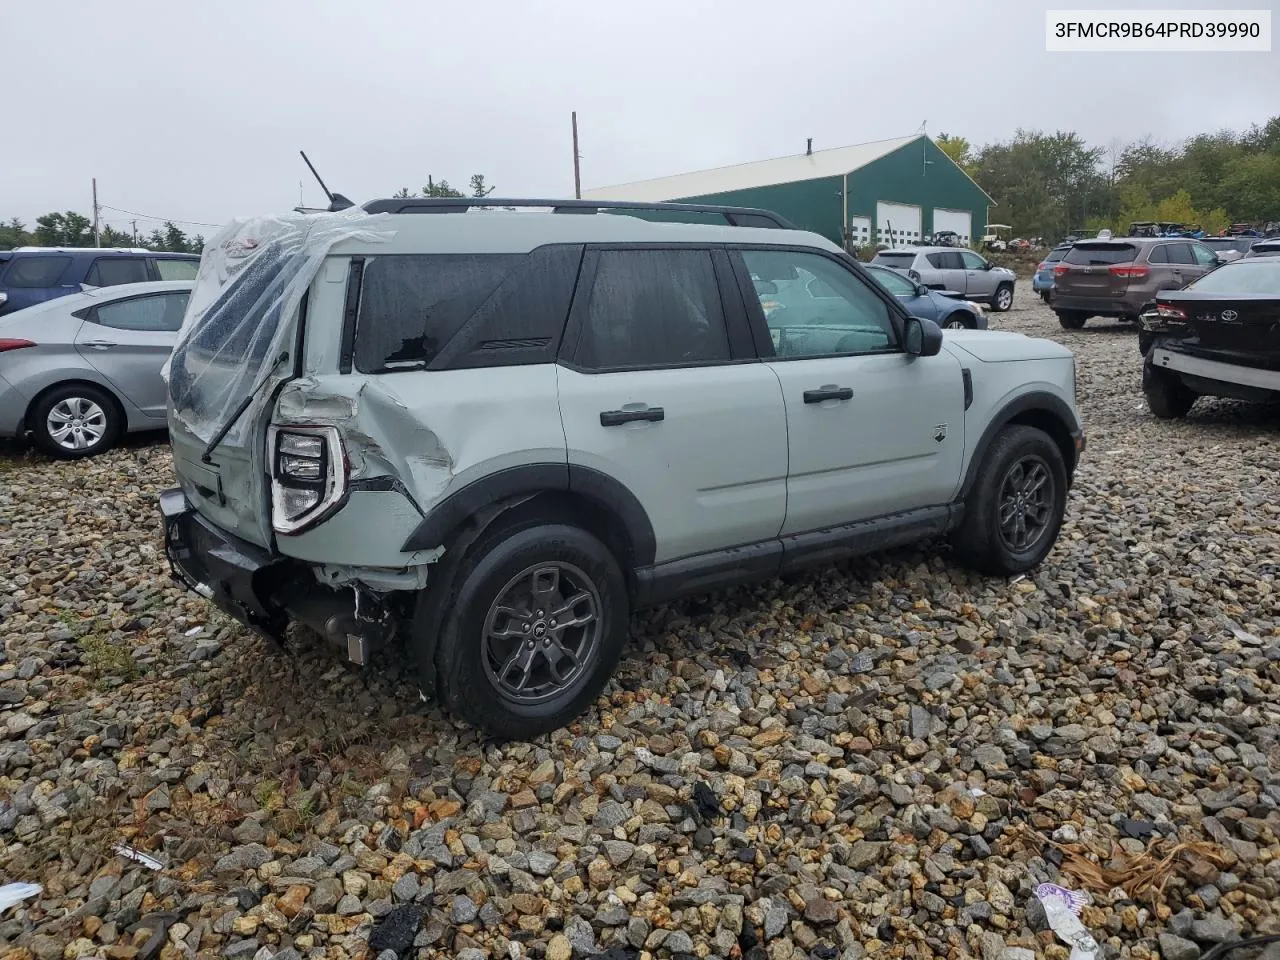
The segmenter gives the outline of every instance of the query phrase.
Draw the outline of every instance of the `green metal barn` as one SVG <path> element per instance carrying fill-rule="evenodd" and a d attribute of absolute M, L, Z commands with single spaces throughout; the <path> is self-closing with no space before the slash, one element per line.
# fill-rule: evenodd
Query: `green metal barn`
<path fill-rule="evenodd" d="M 789 156 L 583 191 L 583 199 L 717 203 L 765 208 L 780 214 L 801 227 L 852 247 L 872 242 L 901 243 L 921 240 L 941 230 L 954 230 L 966 243 L 980 238 L 993 200 L 924 133 L 832 149 L 812 150 Z"/>

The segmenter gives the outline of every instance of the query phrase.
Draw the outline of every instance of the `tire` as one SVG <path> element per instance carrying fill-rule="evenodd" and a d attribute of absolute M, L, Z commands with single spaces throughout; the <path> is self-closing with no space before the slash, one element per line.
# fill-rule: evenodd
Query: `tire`
<path fill-rule="evenodd" d="M 1005 283 L 999 285 L 992 297 L 991 301 L 992 309 L 997 312 L 1006 312 L 1011 309 L 1013 302 L 1014 289 L 1012 284 Z"/>
<path fill-rule="evenodd" d="M 1064 329 L 1073 330 L 1078 330 L 1083 328 L 1088 318 L 1088 315 L 1080 311 L 1061 310 L 1063 311 L 1056 311 L 1060 324 Z"/>
<path fill-rule="evenodd" d="M 1149 410 L 1159 419 L 1178 419 L 1186 416 L 1199 395 L 1189 388 L 1175 375 L 1156 368 L 1149 362 L 1143 364 L 1142 385 Z"/>
<path fill-rule="evenodd" d="M 467 551 L 453 580 L 457 587 L 433 653 L 440 697 L 449 710 L 492 736 L 502 739 L 530 739 L 560 728 L 580 716 L 597 697 L 614 670 L 629 630 L 629 600 L 622 570 L 612 553 L 596 538 L 578 527 L 559 523 L 498 524 Z M 567 629 L 550 615 L 557 605 L 579 617 L 593 616 L 589 622 Z M 580 596 L 578 604 L 569 607 L 565 597 Z M 581 664 L 572 663 L 571 653 L 581 656 Z"/>
<path fill-rule="evenodd" d="M 1041 291 L 1040 296 L 1043 302 L 1046 304 L 1050 303 L 1050 293 L 1047 291 Z"/>
<path fill-rule="evenodd" d="M 943 329 L 976 329 L 975 319 L 969 312 L 959 310 L 949 314 L 946 318 L 946 322 L 942 324 Z"/>
<path fill-rule="evenodd" d="M 967 566 L 986 574 L 1008 575 L 1027 572 L 1039 564 L 1054 546 L 1064 517 L 1067 488 L 1067 472 L 1061 451 L 1051 437 L 1039 429 L 1023 425 L 1007 425 L 996 435 L 981 462 L 977 480 L 966 501 L 963 522 L 950 537 L 959 560 Z"/>
<path fill-rule="evenodd" d="M 123 429 L 123 416 L 114 398 L 101 389 L 89 384 L 70 384 L 54 388 L 38 398 L 28 414 L 28 425 L 33 443 L 52 458 L 67 460 L 84 458 L 100 454 L 114 445 Z"/>
<path fill-rule="evenodd" d="M 1145 357 L 1149 351 L 1154 341 L 1154 335 L 1146 330 L 1140 329 L 1138 333 L 1138 347 L 1141 355 Z"/>

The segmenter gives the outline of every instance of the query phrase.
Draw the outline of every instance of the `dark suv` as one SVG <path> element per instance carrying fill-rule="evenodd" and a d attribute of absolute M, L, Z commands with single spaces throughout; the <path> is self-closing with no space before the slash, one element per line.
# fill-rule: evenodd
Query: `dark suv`
<path fill-rule="evenodd" d="M 1157 291 L 1178 289 L 1215 268 L 1220 262 L 1216 254 L 1204 244 L 1185 238 L 1126 237 L 1077 241 L 1054 269 L 1053 308 L 1063 328 L 1079 329 L 1093 316 L 1112 317 L 1131 322 L 1136 321 L 1144 309 L 1154 302 Z"/>
<path fill-rule="evenodd" d="M 84 287 L 103 287 L 129 283 L 163 280 L 194 280 L 199 266 L 200 255 L 156 252 L 143 249 L 63 248 L 24 247 L 0 252 L 0 316 L 66 295 L 80 293 Z"/>

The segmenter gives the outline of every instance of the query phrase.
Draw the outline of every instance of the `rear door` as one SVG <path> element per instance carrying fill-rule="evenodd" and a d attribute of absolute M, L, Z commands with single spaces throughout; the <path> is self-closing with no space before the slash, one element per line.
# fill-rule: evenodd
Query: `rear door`
<path fill-rule="evenodd" d="M 101 304 L 95 307 L 77 333 L 75 342 L 78 352 L 148 417 L 163 420 L 166 414 L 166 387 L 161 375 L 161 368 L 172 350 L 189 297 L 189 293 L 178 291 L 137 296 Z"/>
<path fill-rule="evenodd" d="M 943 289 L 964 294 L 966 287 L 966 270 L 965 263 L 959 251 L 945 251 L 927 254 L 925 258 L 935 272 L 933 279 L 922 278 L 922 282 L 933 289 Z"/>
<path fill-rule="evenodd" d="M 747 304 L 761 350 L 781 384 L 785 401 L 789 459 L 784 536 L 820 530 L 856 521 L 949 502 L 958 486 L 964 449 L 964 382 L 958 361 L 945 351 L 933 357 L 910 357 L 901 348 L 894 310 L 885 295 L 838 258 L 810 249 L 744 248 L 737 257 L 742 276 L 764 280 L 800 269 L 819 278 L 826 297 L 807 303 L 797 298 L 779 310 L 766 310 L 763 296 Z"/>
<path fill-rule="evenodd" d="M 657 563 L 777 537 L 786 509 L 787 423 L 778 379 L 756 356 L 725 253 L 708 249 L 611 247 L 588 248 L 561 353 L 558 393 L 569 462 L 602 472 L 621 482 L 641 502 L 654 528 Z"/>
<path fill-rule="evenodd" d="M 86 274 L 84 282 L 89 287 L 107 287 L 132 283 L 146 282 L 152 279 L 147 267 L 147 258 L 140 256 L 135 257 L 129 256 L 112 255 L 99 257 L 92 263 Z"/>

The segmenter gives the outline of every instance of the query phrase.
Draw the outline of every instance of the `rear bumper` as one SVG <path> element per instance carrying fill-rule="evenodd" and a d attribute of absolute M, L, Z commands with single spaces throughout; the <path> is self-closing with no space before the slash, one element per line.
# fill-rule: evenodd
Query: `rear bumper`
<path fill-rule="evenodd" d="M 24 433 L 26 411 L 29 404 L 29 398 L 0 375 L 0 437 L 18 437 Z"/>
<path fill-rule="evenodd" d="M 1054 287 L 1053 306 L 1055 310 L 1066 310 L 1087 312 L 1095 316 L 1114 316 L 1137 315 L 1143 303 L 1115 299 L 1074 296 L 1063 292 L 1061 287 Z"/>
<path fill-rule="evenodd" d="M 1251 367 L 1192 355 L 1169 349 L 1157 343 L 1151 354 L 1151 362 L 1154 368 L 1168 370 L 1194 380 L 1238 386 L 1258 391 L 1280 392 L 1280 370 Z"/>
<path fill-rule="evenodd" d="M 1054 276 L 1051 274 L 1044 276 L 1037 274 L 1032 277 L 1032 284 L 1034 292 L 1042 292 L 1054 289 Z"/>
<path fill-rule="evenodd" d="M 269 600 L 266 579 L 282 566 L 280 560 L 264 549 L 235 537 L 213 526 L 195 510 L 180 489 L 169 489 L 160 494 L 159 505 L 164 531 L 166 553 L 173 577 L 184 586 L 212 601 L 218 608 L 242 623 L 277 638 L 282 636 L 288 617 L 282 608 Z"/>

